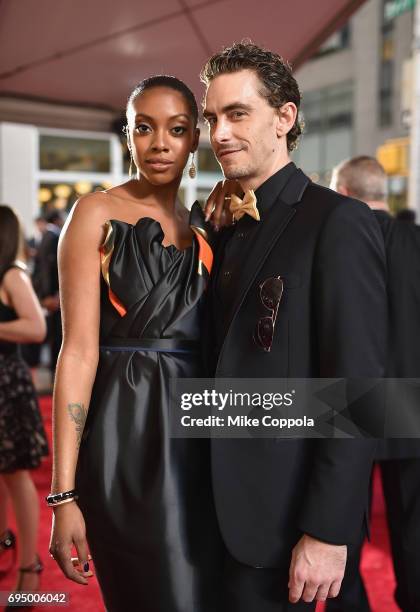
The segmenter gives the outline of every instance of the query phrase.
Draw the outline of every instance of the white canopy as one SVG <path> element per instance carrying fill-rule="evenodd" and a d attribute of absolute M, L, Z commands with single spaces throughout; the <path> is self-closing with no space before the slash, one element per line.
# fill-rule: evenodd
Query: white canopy
<path fill-rule="evenodd" d="M 153 74 L 173 74 L 186 81 L 199 97 L 202 91 L 198 76 L 203 63 L 213 53 L 237 40 L 248 38 L 278 52 L 296 68 L 306 60 L 332 32 L 345 23 L 353 12 L 362 4 L 364 0 L 253 0 L 118 0 L 0 0 L 0 96 L 15 96 L 116 109 L 123 107 L 128 93 L 144 77 Z"/>

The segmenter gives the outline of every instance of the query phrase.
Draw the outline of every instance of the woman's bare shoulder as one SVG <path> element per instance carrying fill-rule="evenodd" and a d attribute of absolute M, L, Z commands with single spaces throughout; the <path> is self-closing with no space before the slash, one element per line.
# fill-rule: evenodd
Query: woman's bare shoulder
<path fill-rule="evenodd" d="M 105 222 L 109 217 L 111 206 L 110 199 L 106 192 L 98 191 L 80 197 L 73 206 L 70 212 L 67 225 L 73 221 L 84 221 L 88 219 L 96 221 Z"/>
<path fill-rule="evenodd" d="M 11 292 L 16 285 L 30 285 L 31 283 L 29 275 L 27 269 L 26 265 L 21 262 L 15 262 L 12 267 L 10 267 L 4 275 L 3 280 L 3 284 L 4 288 L 7 292 Z"/>
<path fill-rule="evenodd" d="M 74 204 L 67 218 L 60 235 L 59 246 L 59 253 L 62 253 L 66 244 L 74 252 L 75 244 L 78 251 L 90 252 L 93 247 L 94 252 L 99 248 L 104 238 L 106 223 L 112 216 L 112 210 L 107 200 L 108 196 L 102 192 L 96 192 L 80 197 Z"/>
<path fill-rule="evenodd" d="M 71 217 L 77 218 L 82 217 L 84 221 L 87 217 L 103 223 L 108 220 L 115 217 L 121 206 L 127 206 L 127 201 L 133 199 L 128 188 L 129 183 L 124 183 L 115 186 L 103 191 L 97 191 L 81 197 L 77 200 L 70 213 Z"/>

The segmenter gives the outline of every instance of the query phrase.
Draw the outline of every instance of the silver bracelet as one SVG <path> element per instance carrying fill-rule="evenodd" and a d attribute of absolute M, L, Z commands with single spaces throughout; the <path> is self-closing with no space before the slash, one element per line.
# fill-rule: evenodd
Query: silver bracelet
<path fill-rule="evenodd" d="M 74 497 L 70 498 L 60 501 L 53 503 L 48 503 L 48 506 L 53 507 L 76 501 L 78 499 L 78 495 Z"/>
<path fill-rule="evenodd" d="M 61 502 L 65 500 L 72 500 L 78 498 L 75 488 L 67 491 L 56 493 L 51 493 L 45 498 L 48 505 L 51 506 L 56 505 Z"/>

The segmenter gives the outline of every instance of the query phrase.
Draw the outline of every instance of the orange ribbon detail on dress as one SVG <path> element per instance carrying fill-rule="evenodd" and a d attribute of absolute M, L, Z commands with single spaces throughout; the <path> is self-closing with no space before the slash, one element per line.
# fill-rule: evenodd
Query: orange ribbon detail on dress
<path fill-rule="evenodd" d="M 104 241 L 99 250 L 100 256 L 102 275 L 108 286 L 108 295 L 111 303 L 120 315 L 122 318 L 128 312 L 122 303 L 112 290 L 110 286 L 109 273 L 109 266 L 114 248 L 113 241 L 113 231 L 112 224 L 107 220 L 105 227 L 107 233 Z"/>
<path fill-rule="evenodd" d="M 212 250 L 210 246 L 203 236 L 198 228 L 191 226 L 191 228 L 197 238 L 199 245 L 199 261 L 206 269 L 210 275 L 213 263 L 213 254 Z M 200 267 L 199 272 L 200 274 Z"/>

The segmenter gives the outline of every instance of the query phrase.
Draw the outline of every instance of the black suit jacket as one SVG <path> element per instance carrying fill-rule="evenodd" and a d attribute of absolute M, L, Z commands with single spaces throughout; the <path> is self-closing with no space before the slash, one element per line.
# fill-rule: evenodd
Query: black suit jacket
<path fill-rule="evenodd" d="M 384 238 L 387 257 L 388 275 L 389 323 L 389 349 L 387 365 L 387 376 L 391 378 L 420 378 L 420 227 L 415 225 L 393 219 L 388 213 L 381 211 L 374 211 L 375 216 L 381 228 Z M 377 459 L 400 459 L 420 457 L 420 439 L 387 439 L 379 443 L 377 454 Z M 395 410 L 399 409 L 398 402 L 395 402 Z"/>
<path fill-rule="evenodd" d="M 60 231 L 56 226 L 49 224 L 47 229 L 43 235 L 36 254 L 33 276 L 33 284 L 39 298 L 42 299 L 48 296 L 54 295 L 59 292 L 58 271 L 57 254 Z"/>
<path fill-rule="evenodd" d="M 354 377 L 383 377 L 386 351 L 386 278 L 384 244 L 378 224 L 367 206 L 312 183 L 300 170 L 296 169 L 280 196 L 260 223 L 255 240 L 249 245 L 241 263 L 239 290 L 223 331 L 224 341 L 219 354 L 213 354 L 214 327 L 225 317 L 218 310 L 220 303 L 214 294 L 214 281 L 210 289 L 211 303 L 205 342 L 209 375 L 219 377 L 273 378 Z M 252 566 L 281 567 L 289 565 L 291 549 L 303 532 L 331 543 L 341 544 L 357 541 L 360 536 L 367 502 L 368 485 L 376 443 L 371 440 L 344 440 L 221 439 L 212 441 L 212 467 L 216 505 L 222 535 L 230 552 L 238 561 Z M 263 279 L 280 274 L 286 283 L 278 313 L 272 350 L 266 354 L 253 343 L 252 335 L 257 319 L 267 314 L 260 301 L 258 288 Z M 215 280 L 229 230 L 219 239 L 212 276 Z"/>

